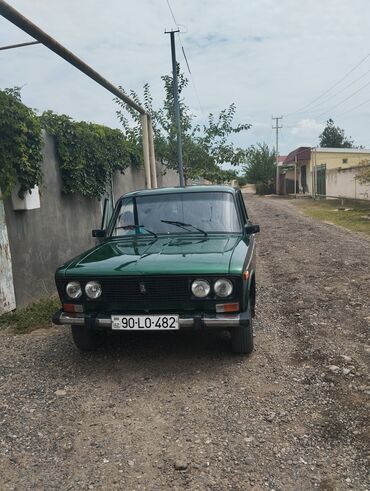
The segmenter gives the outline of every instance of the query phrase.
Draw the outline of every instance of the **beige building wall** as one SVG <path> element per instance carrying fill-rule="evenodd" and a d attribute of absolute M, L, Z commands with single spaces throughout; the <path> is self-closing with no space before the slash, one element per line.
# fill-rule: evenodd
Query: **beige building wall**
<path fill-rule="evenodd" d="M 355 197 L 360 198 L 368 192 L 367 186 L 361 184 L 353 178 L 359 172 L 356 169 L 352 170 L 353 167 L 357 167 L 360 163 L 364 161 L 370 164 L 370 150 L 356 149 L 328 149 L 318 148 L 311 150 L 311 159 L 308 161 L 299 161 L 297 167 L 297 179 L 299 183 L 299 192 L 302 193 L 301 176 L 301 172 L 302 166 L 306 165 L 306 179 L 307 189 L 306 194 L 312 194 L 314 183 L 314 166 L 326 165 L 326 194 L 329 196 L 338 196 Z"/>
<path fill-rule="evenodd" d="M 326 164 L 327 170 L 332 169 L 339 168 L 348 169 L 352 167 L 357 166 L 364 160 L 368 163 L 370 163 L 370 151 L 366 152 L 359 150 L 355 149 L 352 152 L 351 149 L 339 149 L 336 151 L 326 152 L 321 149 L 317 149 L 316 154 L 316 165 Z M 311 160 L 315 159 L 315 151 L 313 151 L 311 155 Z"/>
<path fill-rule="evenodd" d="M 356 177 L 358 173 L 358 168 L 343 169 L 339 170 L 337 168 L 327 170 L 326 175 L 326 196 L 333 196 L 344 197 L 354 199 L 365 199 L 370 200 L 370 184 L 361 184 Z"/>

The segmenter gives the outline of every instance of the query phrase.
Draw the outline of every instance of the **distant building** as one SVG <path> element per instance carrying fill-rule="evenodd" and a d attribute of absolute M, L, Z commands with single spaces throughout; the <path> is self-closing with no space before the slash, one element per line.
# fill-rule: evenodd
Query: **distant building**
<path fill-rule="evenodd" d="M 360 184 L 357 178 L 359 171 L 359 165 L 363 163 L 370 166 L 370 149 L 338 148 L 322 148 L 300 147 L 290 152 L 285 159 L 282 165 L 286 170 L 284 179 L 292 181 L 294 186 L 294 174 L 296 177 L 296 191 L 300 194 L 305 194 L 318 195 L 332 197 L 344 197 L 356 199 L 370 199 L 370 185 Z"/>

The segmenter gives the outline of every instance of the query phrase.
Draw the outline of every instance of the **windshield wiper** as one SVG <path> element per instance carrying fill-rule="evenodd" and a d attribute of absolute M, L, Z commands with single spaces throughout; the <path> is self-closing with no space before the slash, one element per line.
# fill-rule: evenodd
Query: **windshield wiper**
<path fill-rule="evenodd" d="M 177 226 L 186 230 L 189 230 L 189 226 L 190 227 L 198 231 L 206 236 L 208 236 L 207 232 L 192 225 L 193 224 L 188 224 L 178 221 L 165 220 L 161 220 L 161 222 Z"/>
<path fill-rule="evenodd" d="M 144 225 L 137 225 L 131 224 L 133 225 L 128 225 L 115 227 L 115 230 L 120 229 L 128 230 L 133 229 L 135 229 L 136 230 L 141 228 L 142 229 L 155 237 L 158 237 L 157 234 L 143 226 Z"/>

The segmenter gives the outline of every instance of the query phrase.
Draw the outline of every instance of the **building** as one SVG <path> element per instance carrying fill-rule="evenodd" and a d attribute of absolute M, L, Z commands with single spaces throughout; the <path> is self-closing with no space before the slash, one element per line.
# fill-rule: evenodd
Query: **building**
<path fill-rule="evenodd" d="M 370 166 L 370 149 L 338 148 L 322 148 L 300 147 L 289 153 L 283 164 L 287 170 L 285 178 L 293 180 L 296 175 L 296 181 L 297 193 L 333 197 L 342 197 L 354 199 L 370 199 L 370 184 L 361 184 L 358 179 L 358 175 L 360 171 L 359 165 L 363 163 Z"/>

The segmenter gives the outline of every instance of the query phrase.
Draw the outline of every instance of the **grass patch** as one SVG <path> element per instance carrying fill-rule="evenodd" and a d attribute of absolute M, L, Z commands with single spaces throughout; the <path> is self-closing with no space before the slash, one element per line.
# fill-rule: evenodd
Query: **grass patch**
<path fill-rule="evenodd" d="M 292 201 L 298 208 L 302 210 L 305 215 L 341 226 L 351 231 L 360 232 L 370 235 L 370 220 L 362 217 L 369 215 L 370 213 L 370 203 L 357 201 L 346 199 L 343 202 L 343 207 L 351 209 L 348 211 L 335 211 L 342 206 L 340 199 L 322 199 L 318 200 L 308 199 L 297 199 Z"/>
<path fill-rule="evenodd" d="M 52 316 L 60 307 L 59 298 L 53 297 L 52 298 L 41 300 L 26 307 L 0 316 L 0 328 L 12 328 L 15 332 L 20 333 L 28 332 L 35 329 L 40 328 L 50 327 Z"/>

